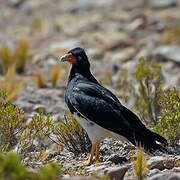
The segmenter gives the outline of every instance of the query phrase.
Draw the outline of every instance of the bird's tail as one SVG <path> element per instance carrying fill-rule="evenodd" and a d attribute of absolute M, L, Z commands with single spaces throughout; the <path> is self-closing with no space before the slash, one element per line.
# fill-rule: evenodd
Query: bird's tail
<path fill-rule="evenodd" d="M 133 131 L 131 135 L 132 136 L 127 137 L 129 141 L 133 144 L 137 146 L 138 145 L 139 147 L 139 145 L 143 146 L 145 150 L 151 152 L 151 153 L 157 150 L 162 151 L 160 152 L 168 153 L 167 146 L 168 144 L 166 139 L 158 134 L 153 132 L 146 128 L 142 131 L 141 132 Z"/>

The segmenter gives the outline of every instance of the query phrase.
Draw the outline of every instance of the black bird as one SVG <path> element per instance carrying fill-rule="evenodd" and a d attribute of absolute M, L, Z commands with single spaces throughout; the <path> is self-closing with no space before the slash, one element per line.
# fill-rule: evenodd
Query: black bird
<path fill-rule="evenodd" d="M 167 144 L 167 140 L 161 136 L 149 130 L 145 126 L 135 114 L 120 103 L 117 97 L 110 91 L 102 86 L 93 76 L 90 71 L 90 64 L 87 56 L 85 52 L 82 48 L 78 47 L 71 50 L 65 55 L 61 57 L 61 61 L 69 61 L 72 65 L 67 86 L 65 93 L 65 101 L 67 105 L 71 112 L 88 134 L 89 137 L 92 142 L 92 146 L 91 153 L 88 160 L 84 165 L 90 165 L 93 161 L 93 156 L 96 149 L 96 155 L 95 160 L 98 161 L 99 155 L 100 143 L 103 139 L 107 137 L 111 137 L 122 140 L 127 140 L 136 146 L 141 144 L 146 150 L 151 151 L 158 150 L 163 151 L 167 150 L 164 148 Z"/>

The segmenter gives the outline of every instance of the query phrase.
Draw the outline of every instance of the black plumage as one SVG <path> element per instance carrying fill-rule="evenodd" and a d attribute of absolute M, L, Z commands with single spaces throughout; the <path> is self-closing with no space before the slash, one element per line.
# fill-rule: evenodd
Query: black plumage
<path fill-rule="evenodd" d="M 145 126 L 140 120 L 138 116 L 121 104 L 116 96 L 110 91 L 102 86 L 93 76 L 90 71 L 90 65 L 87 56 L 85 52 L 82 48 L 76 48 L 67 52 L 75 59 L 72 63 L 72 67 L 69 78 L 65 94 L 65 100 L 71 112 L 79 114 L 79 116 L 84 117 L 85 122 L 87 120 L 96 124 L 106 129 L 119 135 L 123 136 L 130 141 L 134 145 L 140 144 L 145 147 L 145 149 L 150 151 L 157 150 L 165 151 L 165 147 L 167 144 L 167 140 L 161 136 L 149 130 Z M 62 59 L 63 61 L 67 60 L 65 55 Z"/>

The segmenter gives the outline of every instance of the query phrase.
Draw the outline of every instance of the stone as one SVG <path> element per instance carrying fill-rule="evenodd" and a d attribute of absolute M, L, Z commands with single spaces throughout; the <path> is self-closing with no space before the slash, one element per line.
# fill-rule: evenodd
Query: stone
<path fill-rule="evenodd" d="M 123 166 L 119 167 L 113 167 L 106 169 L 107 176 L 108 174 L 110 178 L 112 180 L 123 180 L 125 174 L 129 168 L 126 166 Z"/>
<path fill-rule="evenodd" d="M 161 171 L 158 169 L 153 169 L 148 172 L 148 177 L 150 177 L 155 175 L 159 173 Z"/>
<path fill-rule="evenodd" d="M 153 54 L 163 60 L 171 60 L 177 63 L 180 63 L 180 46 L 168 46 L 164 45 L 166 46 L 161 46 L 156 49 L 153 53 Z"/>
<path fill-rule="evenodd" d="M 156 169 L 154 168 L 161 170 L 163 170 L 165 168 L 163 162 L 164 158 L 161 156 L 157 156 L 150 158 L 147 162 L 147 167 L 148 165 L 149 169 Z"/>
<path fill-rule="evenodd" d="M 177 6 L 178 2 L 177 4 L 177 0 L 151 0 L 150 3 L 151 8 L 158 9 L 166 8 L 173 7 Z"/>
<path fill-rule="evenodd" d="M 81 46 L 80 43 L 81 42 L 79 42 L 75 39 L 68 39 L 68 40 L 56 42 L 53 42 L 50 46 L 50 51 L 54 51 L 58 49 L 68 49 L 69 50 L 75 47 L 77 47 Z"/>
<path fill-rule="evenodd" d="M 180 167 L 180 155 L 176 157 L 175 160 L 175 165 L 176 167 Z"/>
<path fill-rule="evenodd" d="M 175 163 L 175 161 L 173 157 L 169 157 L 164 160 L 164 165 L 166 169 L 172 169 L 174 167 Z"/>
<path fill-rule="evenodd" d="M 128 161 L 127 160 L 125 157 L 124 157 L 116 155 L 111 156 L 108 160 L 109 161 L 113 162 L 111 163 L 120 164 Z"/>
<path fill-rule="evenodd" d="M 170 173 L 160 173 L 151 177 L 152 178 L 146 179 L 149 180 L 180 180 L 180 173 L 172 173 L 168 172 Z"/>
<path fill-rule="evenodd" d="M 9 0 L 8 2 L 10 6 L 18 7 L 18 6 L 22 4 L 25 0 Z"/>

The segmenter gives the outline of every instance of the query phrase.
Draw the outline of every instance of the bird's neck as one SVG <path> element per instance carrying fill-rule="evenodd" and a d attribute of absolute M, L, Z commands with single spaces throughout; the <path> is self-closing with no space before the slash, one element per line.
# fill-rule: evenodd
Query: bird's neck
<path fill-rule="evenodd" d="M 69 82 L 73 79 L 77 77 L 78 76 L 80 76 L 87 79 L 88 80 L 95 83 L 99 84 L 99 83 L 94 77 L 91 73 L 89 68 L 87 69 L 81 69 L 81 70 L 74 67 L 72 67 L 70 73 L 69 78 Z"/>

